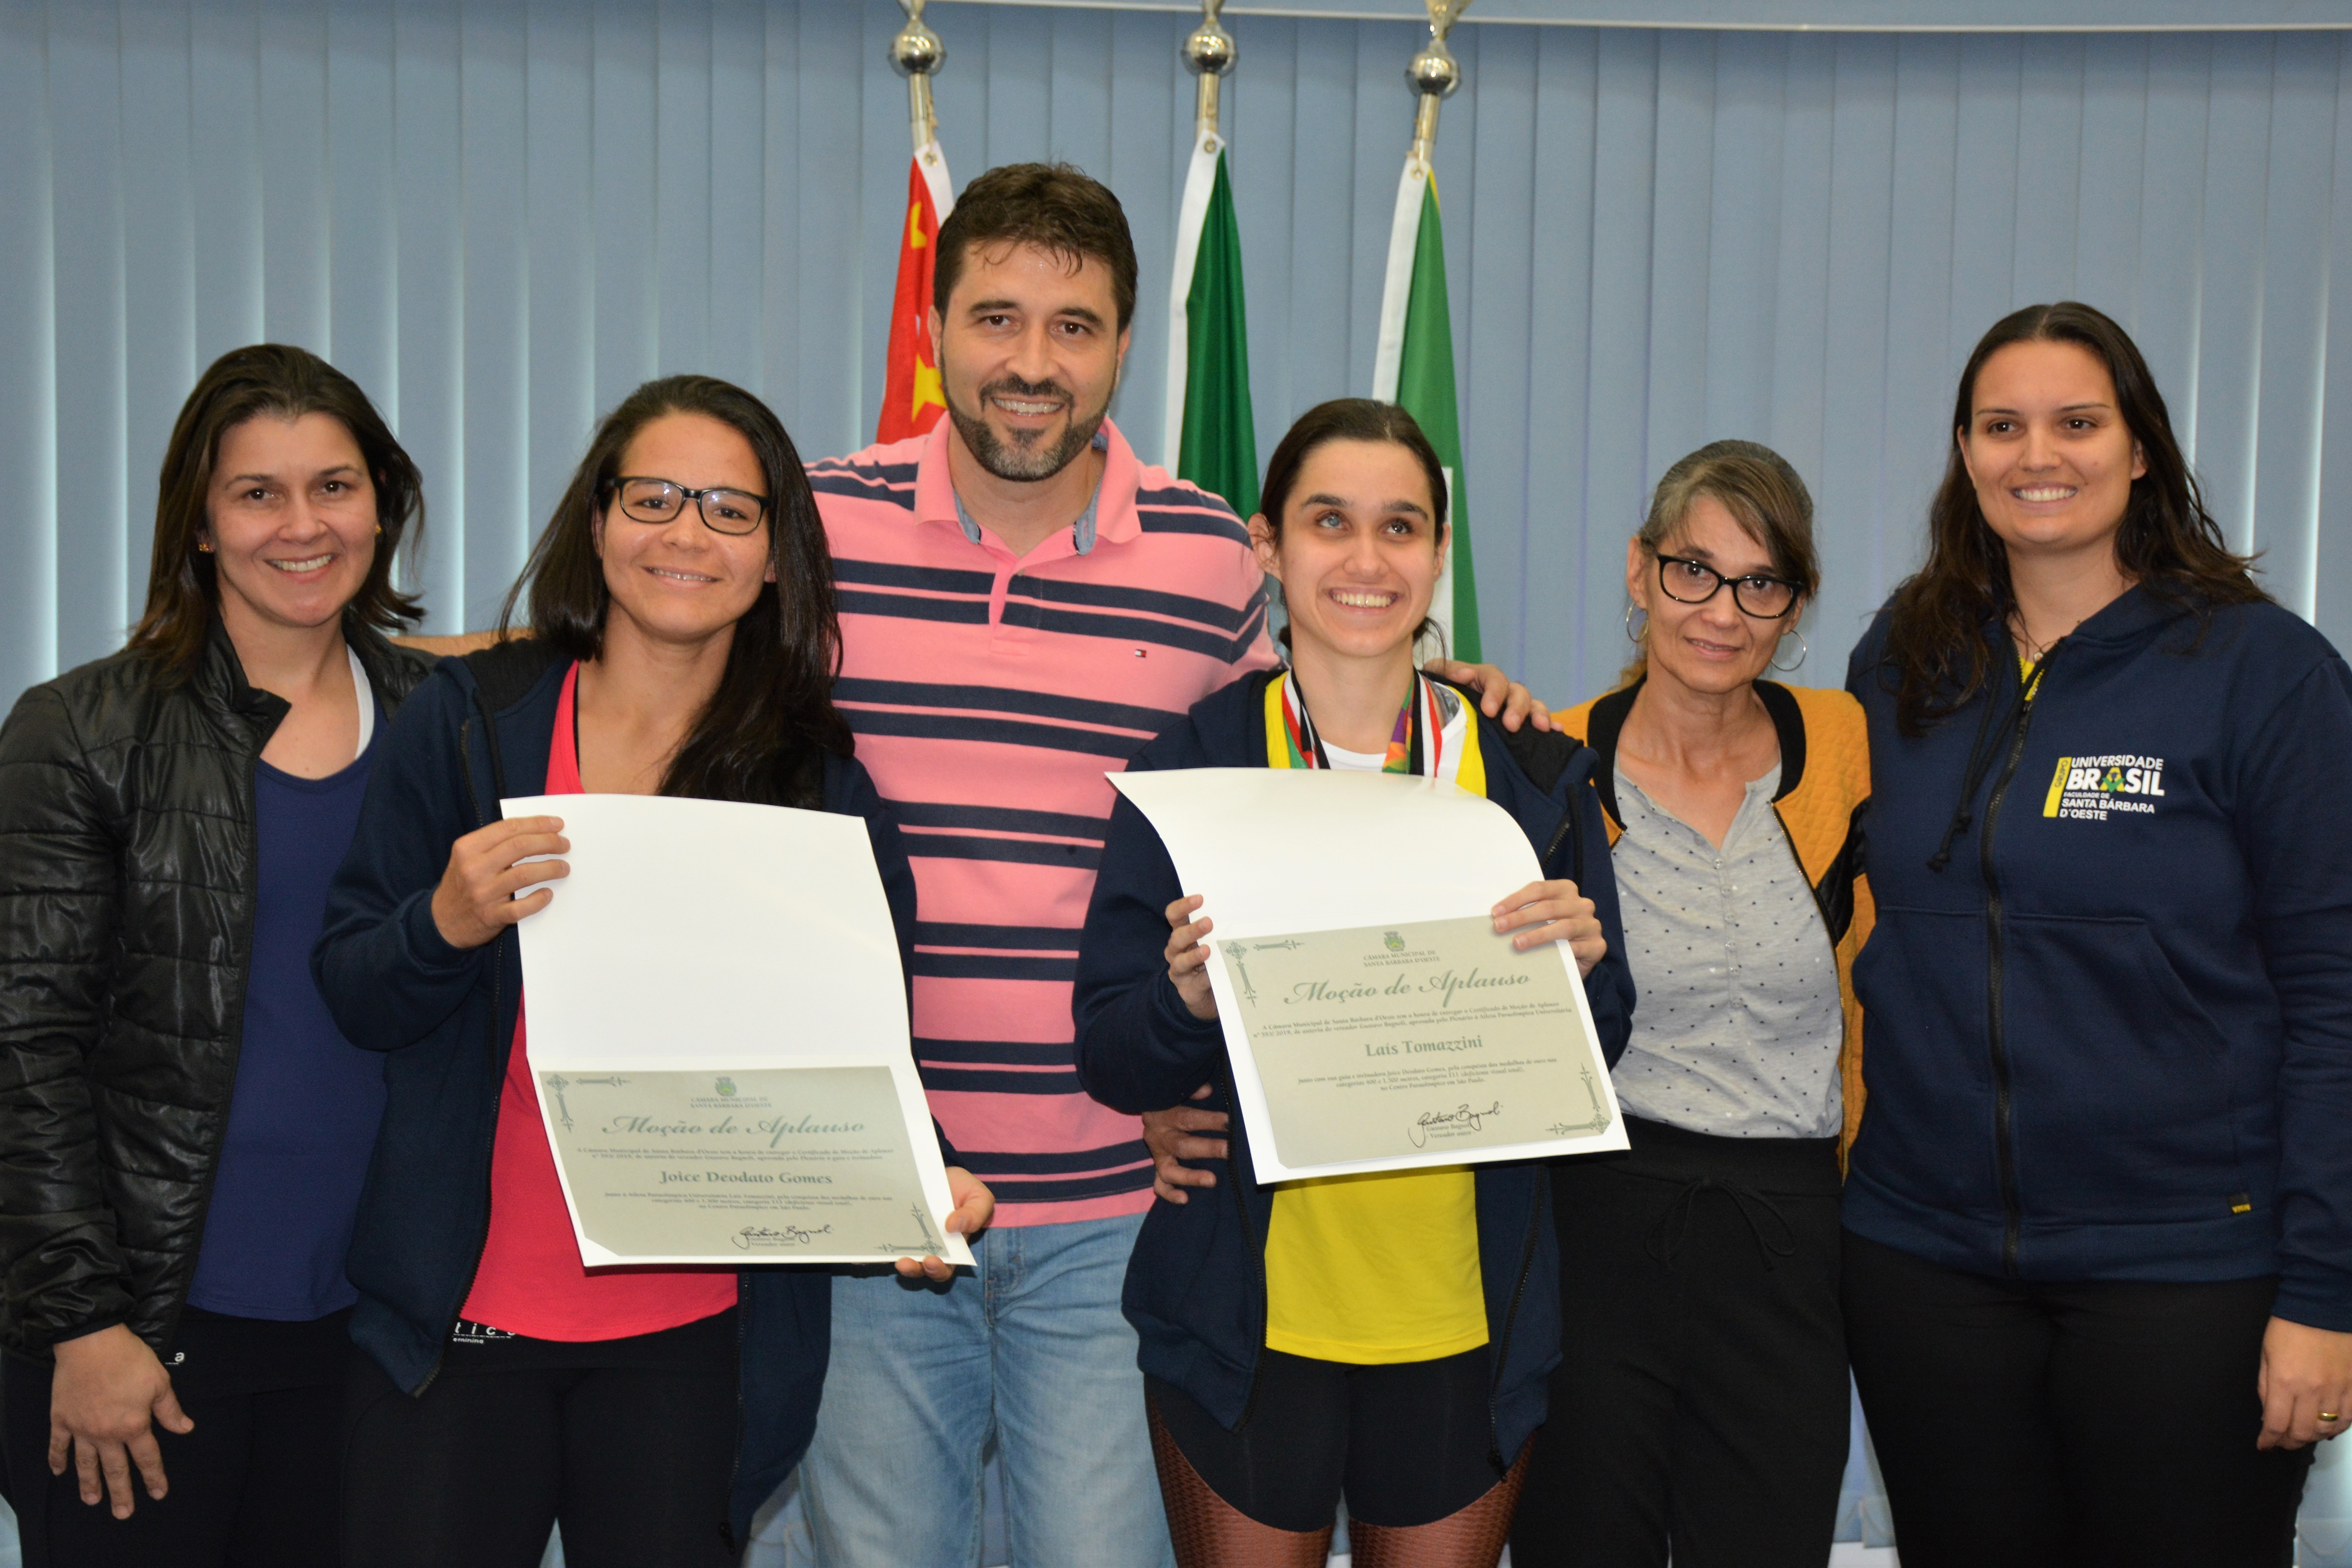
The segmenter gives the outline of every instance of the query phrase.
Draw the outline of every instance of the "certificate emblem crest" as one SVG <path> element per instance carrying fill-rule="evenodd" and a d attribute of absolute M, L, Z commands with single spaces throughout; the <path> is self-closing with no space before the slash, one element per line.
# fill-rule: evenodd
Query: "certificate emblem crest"
<path fill-rule="evenodd" d="M 1404 951 L 1407 944 L 1399 931 L 1390 931 L 1384 934 L 1384 944 L 1388 951 L 1394 952 L 1401 952 Z"/>
<path fill-rule="evenodd" d="M 731 1078 L 721 1076 L 715 1079 L 714 1087 L 716 1093 L 721 1097 L 733 1097 L 738 1092 L 736 1084 Z"/>

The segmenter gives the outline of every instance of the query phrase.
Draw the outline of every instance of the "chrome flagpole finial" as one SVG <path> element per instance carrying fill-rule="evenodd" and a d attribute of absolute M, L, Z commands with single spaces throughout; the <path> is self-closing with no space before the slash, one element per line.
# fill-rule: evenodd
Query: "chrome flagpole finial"
<path fill-rule="evenodd" d="M 1460 87 L 1461 66 L 1446 47 L 1446 37 L 1472 0 L 1424 0 L 1429 20 L 1430 42 L 1412 57 L 1406 68 L 1406 81 L 1418 97 L 1412 155 L 1426 163 L 1433 150 L 1440 103 Z"/>
<path fill-rule="evenodd" d="M 1226 0 L 1202 0 L 1202 22 L 1180 44 L 1180 56 L 1188 70 L 1197 77 L 1196 133 L 1213 136 L 1219 128 L 1221 80 L 1237 63 L 1237 47 L 1232 36 L 1222 25 L 1219 15 Z"/>
<path fill-rule="evenodd" d="M 908 80 L 912 140 L 918 152 L 937 138 L 937 121 L 933 106 L 929 78 L 942 67 L 947 54 L 941 38 L 922 20 L 926 0 L 898 0 L 908 22 L 888 42 L 887 58 L 894 71 Z"/>

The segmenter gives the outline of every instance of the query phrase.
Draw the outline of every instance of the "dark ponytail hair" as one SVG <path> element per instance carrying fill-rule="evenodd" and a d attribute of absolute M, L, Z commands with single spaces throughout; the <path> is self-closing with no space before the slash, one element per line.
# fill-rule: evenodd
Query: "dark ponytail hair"
<path fill-rule="evenodd" d="M 1988 622 L 2004 625 L 2015 603 L 2005 547 L 1983 517 L 1960 446 L 1973 418 L 1974 386 L 1986 362 L 2001 348 L 2025 342 L 2066 342 L 2085 348 L 2105 365 L 2115 386 L 2118 410 L 2146 464 L 2146 472 L 2133 483 L 2114 548 L 2121 572 L 2148 592 L 2209 617 L 2215 606 L 2268 600 L 2249 574 L 2252 559 L 2231 552 L 2173 434 L 2165 403 L 2139 350 L 2121 326 L 2087 303 L 2063 301 L 2026 307 L 1998 321 L 1977 345 L 1959 379 L 1947 471 L 1929 509 L 1927 563 L 1893 595 L 1882 678 L 1892 675 L 1900 731 L 1915 737 L 1963 706 L 1988 684 L 1995 654 L 1983 631 Z"/>
<path fill-rule="evenodd" d="M 1269 460 L 1261 489 L 1259 513 L 1278 547 L 1285 510 L 1306 459 L 1323 445 L 1342 440 L 1400 445 L 1417 459 L 1427 479 L 1432 499 L 1434 540 L 1441 545 L 1446 537 L 1449 491 L 1444 465 L 1416 419 L 1401 405 L 1373 399 L 1350 397 L 1329 400 L 1309 409 L 1297 419 L 1276 446 Z M 1436 628 L 1434 621 L 1425 618 L 1415 632 L 1415 640 Z M 1286 623 L 1276 635 L 1286 649 L 1290 646 L 1290 631 Z"/>
<path fill-rule="evenodd" d="M 595 542 L 594 525 L 610 500 L 629 446 L 646 426 L 667 415 L 697 415 L 715 420 L 741 434 L 757 458 L 770 505 L 765 527 L 775 576 L 737 624 L 720 684 L 695 721 L 660 783 L 662 795 L 812 806 L 821 800 L 821 752 L 852 753 L 851 732 L 830 701 L 840 657 L 835 590 L 826 538 L 799 455 L 777 416 L 760 398 L 727 382 L 702 375 L 677 375 L 645 383 L 604 417 L 501 611 L 499 630 L 503 637 L 524 605 L 533 633 L 572 659 L 592 659 L 600 654 L 611 597 Z"/>

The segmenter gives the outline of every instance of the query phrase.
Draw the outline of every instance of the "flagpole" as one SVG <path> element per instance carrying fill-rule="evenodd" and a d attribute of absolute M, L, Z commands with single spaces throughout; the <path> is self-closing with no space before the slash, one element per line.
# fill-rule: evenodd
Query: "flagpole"
<path fill-rule="evenodd" d="M 1460 67 L 1446 47 L 1445 37 L 1472 0 L 1424 0 L 1430 19 L 1431 42 L 1408 63 L 1406 78 L 1418 97 L 1412 155 L 1427 165 L 1433 154 L 1441 102 L 1459 89 Z"/>
<path fill-rule="evenodd" d="M 927 0 L 898 0 L 908 20 L 889 43 L 888 58 L 894 69 L 908 80 L 910 127 L 914 158 L 932 193 L 939 219 L 944 221 L 954 203 L 943 152 L 939 143 L 939 130 L 930 79 L 945 63 L 946 52 L 943 41 L 924 21 L 922 15 Z"/>
<path fill-rule="evenodd" d="M 926 432 L 945 406 L 934 344 L 930 342 L 927 315 L 931 304 L 934 240 L 953 205 L 952 187 L 939 133 L 930 79 L 945 62 L 944 42 L 921 18 L 926 0 L 898 0 L 907 22 L 888 42 L 886 57 L 893 68 L 908 81 L 912 154 L 898 273 L 885 357 L 884 394 L 877 427 L 877 442 L 901 440 Z"/>
<path fill-rule="evenodd" d="M 940 37 L 924 22 L 922 14 L 928 0 L 898 0 L 908 21 L 889 42 L 887 58 L 893 68 L 908 81 L 911 134 L 914 151 L 918 157 L 937 142 L 938 127 L 929 79 L 944 63 L 946 51 Z"/>
<path fill-rule="evenodd" d="M 1372 396 L 1382 401 L 1395 401 L 1405 321 L 1423 192 L 1433 173 L 1433 153 L 1442 101 L 1458 89 L 1462 73 L 1444 39 L 1471 0 L 1424 0 L 1429 19 L 1430 40 L 1407 64 L 1405 78 L 1417 98 L 1412 140 L 1401 178 L 1392 222 L 1376 348 Z"/>
<path fill-rule="evenodd" d="M 1222 78 L 1237 64 L 1237 46 L 1218 17 L 1225 0 L 1202 0 L 1203 20 L 1180 45 L 1180 58 L 1196 79 L 1196 116 L 1192 145 L 1180 207 L 1171 288 L 1162 462 L 1172 473 L 1178 468 L 1189 384 L 1190 324 L 1188 305 L 1202 232 L 1214 184 L 1216 160 L 1224 146 L 1220 132 Z"/>
<path fill-rule="evenodd" d="M 1446 47 L 1446 37 L 1471 0 L 1425 0 L 1430 38 L 1406 66 L 1406 81 L 1417 98 L 1412 139 L 1401 175 L 1392 219 L 1374 363 L 1372 397 L 1403 405 L 1418 419 L 1444 468 L 1450 544 L 1430 612 L 1444 644 L 1454 655 L 1475 661 L 1481 652 L 1477 605 L 1461 470 L 1463 455 L 1433 164 L 1441 102 L 1459 89 L 1462 69 Z"/>
<path fill-rule="evenodd" d="M 1225 0 L 1202 0 L 1203 22 L 1181 43 L 1180 52 L 1187 69 L 1196 76 L 1196 132 L 1202 135 L 1217 134 L 1221 110 L 1221 79 L 1237 64 L 1237 49 L 1234 38 L 1223 26 L 1219 16 Z"/>

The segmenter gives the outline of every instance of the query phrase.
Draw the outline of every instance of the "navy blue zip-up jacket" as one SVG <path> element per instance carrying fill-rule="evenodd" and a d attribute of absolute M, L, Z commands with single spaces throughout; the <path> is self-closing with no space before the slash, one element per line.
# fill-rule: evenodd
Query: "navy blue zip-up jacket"
<path fill-rule="evenodd" d="M 1076 1068 L 1082 1086 L 1102 1103 L 1131 1115 L 1179 1104 L 1206 1080 L 1215 1085 L 1204 1107 L 1231 1112 L 1229 1152 L 1216 1190 L 1198 1192 L 1183 1205 L 1158 1203 L 1146 1214 L 1122 1291 L 1124 1313 L 1139 1332 L 1140 1369 L 1180 1388 L 1229 1428 L 1244 1415 L 1265 1334 L 1264 1250 L 1275 1194 L 1255 1184 L 1219 1022 L 1193 1018 L 1165 973 L 1166 906 L 1183 893 L 1165 847 L 1143 816 L 1122 796 L 1115 805 L 1080 952 L 1074 1000 Z M 1494 1379 L 1490 1400 L 1490 1458 L 1500 1471 L 1514 1458 L 1545 1416 L 1546 1374 L 1560 1360 L 1557 1239 L 1545 1211 L 1550 1184 L 1541 1163 L 1476 1165 L 1475 1205 Z M 1628 1040 L 1633 1000 L 1602 813 L 1592 792 L 1593 752 L 1558 732 L 1510 731 L 1478 717 L 1488 796 L 1517 820 L 1541 858 L 1545 878 L 1572 878 L 1596 906 L 1609 951 L 1586 981 L 1587 996 L 1608 1062 L 1613 1066 Z M 1127 764 L 1129 771 L 1265 765 L 1266 670 L 1208 697 Z"/>
<path fill-rule="evenodd" d="M 2195 613 L 2134 588 L 2050 649 L 2030 705 L 2006 636 L 1991 626 L 1993 687 L 1917 740 L 1897 732 L 1884 611 L 1853 658 L 1848 687 L 1867 709 L 1874 791 L 1865 852 L 1878 923 L 1853 972 L 1866 1019 L 1863 1064 L 1868 1108 L 1852 1154 L 1843 1219 L 1857 1234 L 1951 1268 L 2033 1279 L 2213 1280 L 2281 1275 L 2275 1314 L 2326 1330 L 2352 1330 L 2352 831 L 2342 812 L 2352 769 L 2352 672 L 2319 632 L 2269 603 L 2219 607 L 2202 627 Z"/>
<path fill-rule="evenodd" d="M 454 840 L 500 817 L 500 798 L 541 795 L 562 681 L 570 663 L 543 642 L 524 638 L 440 663 L 393 719 L 351 850 L 332 886 L 313 972 L 339 1025 L 352 1044 L 386 1052 L 388 1099 L 351 1248 L 347 1271 L 358 1292 L 352 1335 L 402 1390 L 419 1394 L 438 1372 L 448 1336 L 472 1284 L 488 1232 L 493 1140 L 522 987 L 519 936 L 511 928 L 480 949 L 457 950 L 442 939 L 429 909 Z M 739 1274 L 740 1399 L 736 1467 L 728 1525 L 738 1546 L 747 1539 L 751 1514 L 797 1463 L 812 1435 L 829 1352 L 831 1275 L 822 1270 L 762 1268 Z M 862 765 L 827 754 L 822 785 L 825 808 L 865 817 L 904 952 L 914 912 L 914 882 L 897 831 Z"/>

